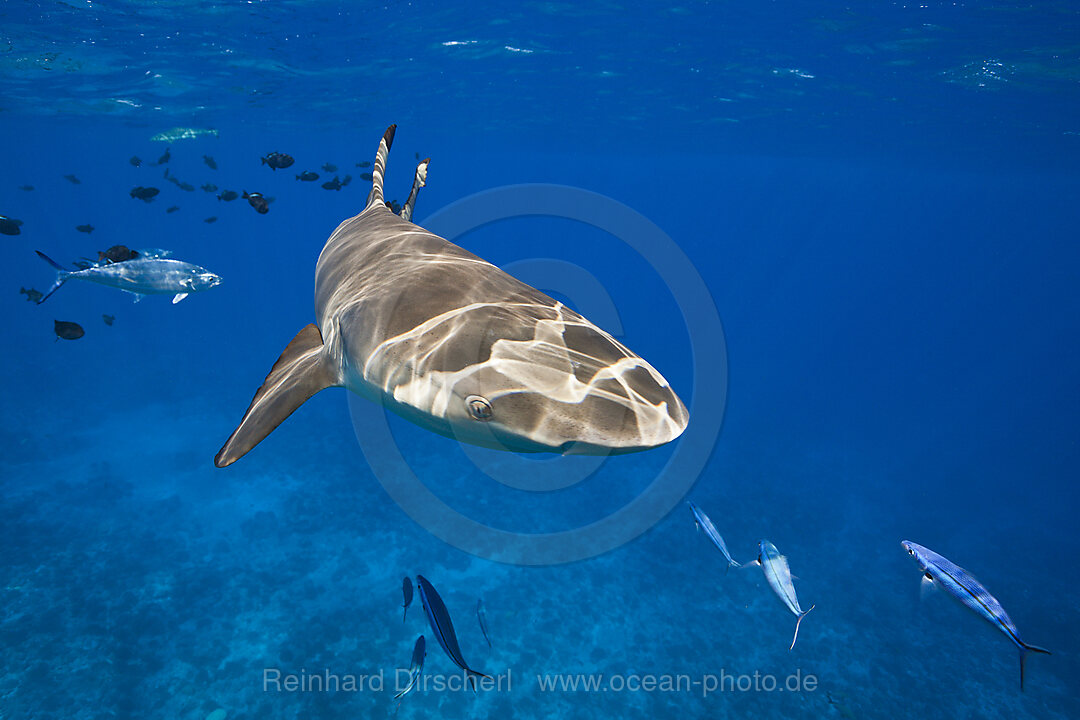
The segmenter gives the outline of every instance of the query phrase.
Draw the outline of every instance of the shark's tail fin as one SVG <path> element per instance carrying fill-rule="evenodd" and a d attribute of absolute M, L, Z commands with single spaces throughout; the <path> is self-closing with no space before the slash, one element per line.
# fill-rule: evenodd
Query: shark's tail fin
<path fill-rule="evenodd" d="M 1044 654 L 1052 654 L 1047 649 L 1020 642 L 1022 646 L 1019 651 L 1020 655 L 1020 686 L 1022 691 L 1024 686 L 1025 663 L 1028 653 L 1033 652 Z"/>
<path fill-rule="evenodd" d="M 384 205 L 385 201 L 383 193 L 383 186 L 388 154 L 393 142 L 396 130 L 396 123 L 388 127 L 380 141 L 372 171 L 373 185 L 368 197 L 366 207 L 370 207 L 374 204 Z"/>
<path fill-rule="evenodd" d="M 308 399 L 320 390 L 340 384 L 325 367 L 322 356 L 323 340 L 318 327 L 309 323 L 288 345 L 257 392 L 239 425 L 215 457 L 215 466 L 220 467 L 228 466 L 247 453 Z"/>
<path fill-rule="evenodd" d="M 40 304 L 46 300 L 60 287 L 65 283 L 72 273 L 63 267 L 58 263 L 40 251 L 35 251 L 38 256 L 58 271 L 57 279 L 47 292 L 36 302 Z"/>
<path fill-rule="evenodd" d="M 405 220 L 410 222 L 414 211 L 415 204 L 418 194 L 420 188 L 424 187 L 426 183 L 427 169 L 430 162 L 430 158 L 426 158 L 417 166 L 414 178 L 414 182 L 409 195 L 401 211 L 400 216 Z"/>
<path fill-rule="evenodd" d="M 793 639 L 791 646 L 790 645 L 789 650 L 793 649 L 794 646 L 797 640 L 800 625 L 803 618 L 817 606 L 815 605 L 809 608 L 801 613 L 797 616 L 797 621 Z"/>

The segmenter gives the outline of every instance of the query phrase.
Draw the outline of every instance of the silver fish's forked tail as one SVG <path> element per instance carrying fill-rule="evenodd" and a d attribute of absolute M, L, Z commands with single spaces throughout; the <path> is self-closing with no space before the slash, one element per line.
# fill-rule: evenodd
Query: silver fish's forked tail
<path fill-rule="evenodd" d="M 1022 646 L 1019 648 L 1020 664 L 1020 687 L 1022 691 L 1024 688 L 1025 663 L 1028 653 L 1033 652 L 1050 655 L 1050 651 L 1043 648 L 1025 643 L 1021 642 Z"/>
<path fill-rule="evenodd" d="M 415 203 L 420 189 L 426 185 L 427 169 L 430 162 L 430 158 L 425 158 L 416 168 L 413 185 L 411 189 L 408 197 L 400 212 L 400 217 L 406 221 L 410 221 L 414 211 Z"/>
<path fill-rule="evenodd" d="M 396 124 L 392 124 L 385 131 L 378 148 L 372 170 L 372 187 L 365 206 L 370 207 L 375 203 L 385 203 L 383 187 L 389 150 L 392 146 L 396 130 Z"/>
<path fill-rule="evenodd" d="M 789 651 L 792 650 L 797 640 L 799 630 L 802 619 L 816 607 L 816 603 L 808 609 L 797 615 L 797 620 L 793 640 L 790 647 L 789 646 Z"/>
<path fill-rule="evenodd" d="M 72 273 L 63 267 L 58 263 L 40 251 L 35 251 L 37 255 L 51 266 L 58 271 L 57 279 L 47 292 L 41 298 L 37 300 L 36 304 L 41 304 L 46 301 L 49 297 L 65 283 Z"/>
<path fill-rule="evenodd" d="M 256 393 L 241 422 L 215 457 L 215 465 L 220 468 L 230 465 L 245 454 L 263 439 L 310 397 L 321 390 L 341 384 L 326 367 L 323 361 L 323 343 L 321 333 L 316 325 L 308 324 L 287 346 Z"/>

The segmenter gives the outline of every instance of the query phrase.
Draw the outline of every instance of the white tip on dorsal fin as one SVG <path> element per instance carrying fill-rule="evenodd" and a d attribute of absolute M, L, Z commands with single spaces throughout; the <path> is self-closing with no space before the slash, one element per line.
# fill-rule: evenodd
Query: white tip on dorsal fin
<path fill-rule="evenodd" d="M 370 207 L 374 204 L 385 205 L 383 191 L 384 179 L 388 154 L 393 142 L 396 131 L 396 123 L 388 127 L 380 141 L 372 171 L 372 189 L 367 200 L 366 207 Z"/>
<path fill-rule="evenodd" d="M 172 304 L 177 304 L 188 296 L 188 293 L 179 293 L 174 296 L 172 300 Z"/>

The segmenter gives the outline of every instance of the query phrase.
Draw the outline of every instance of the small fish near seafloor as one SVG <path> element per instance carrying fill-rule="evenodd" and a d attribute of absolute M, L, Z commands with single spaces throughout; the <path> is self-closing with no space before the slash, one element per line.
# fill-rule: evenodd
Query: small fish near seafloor
<path fill-rule="evenodd" d="M 203 159 L 205 164 L 211 169 L 216 170 L 217 166 L 215 159 L 211 156 L 207 155 L 203 155 Z"/>
<path fill-rule="evenodd" d="M 405 621 L 406 615 L 413 598 L 413 589 L 411 577 L 405 577 L 402 584 L 403 596 L 403 624 Z"/>
<path fill-rule="evenodd" d="M 478 597 L 476 609 L 478 623 L 485 639 L 490 648 L 492 645 L 487 627 L 486 614 L 481 598 L 480 600 Z"/>
<path fill-rule="evenodd" d="M 112 326 L 115 320 L 115 316 L 106 314 L 103 314 L 102 316 L 104 323 L 108 326 Z"/>
<path fill-rule="evenodd" d="M 96 265 L 73 271 L 66 269 L 38 250 L 37 255 L 58 271 L 57 280 L 45 295 L 37 301 L 40 305 L 70 279 L 84 280 L 132 293 L 137 303 L 146 294 L 170 294 L 174 296 L 171 303 L 176 304 L 193 292 L 205 291 L 220 284 L 223 280 L 213 273 L 193 264 L 164 257 L 161 251 L 152 252 L 143 250 L 135 259 Z"/>
<path fill-rule="evenodd" d="M 394 695 L 394 699 L 399 699 L 413 690 L 422 673 L 424 662 L 426 655 L 426 641 L 424 636 L 420 635 L 415 642 L 410 664 L 409 675 L 409 681 L 404 688 Z"/>
<path fill-rule="evenodd" d="M 733 559 L 729 552 L 725 542 L 708 516 L 702 511 L 692 502 L 687 503 L 694 516 L 696 526 L 699 531 L 703 531 L 725 558 L 727 562 L 725 572 L 732 567 L 739 568 L 743 566 Z"/>
<path fill-rule="evenodd" d="M 77 225 L 76 228 L 77 231 L 89 234 L 93 232 L 95 228 L 89 224 L 85 224 L 81 225 Z"/>
<path fill-rule="evenodd" d="M 219 201 L 231 202 L 235 200 L 241 196 L 236 191 L 228 190 L 223 190 L 217 197 Z"/>
<path fill-rule="evenodd" d="M 57 339 L 74 340 L 81 338 L 85 335 L 85 331 L 78 323 L 67 321 L 54 320 L 54 332 Z"/>
<path fill-rule="evenodd" d="M 317 181 L 320 177 L 318 173 L 311 171 L 305 171 L 295 176 L 297 180 L 307 182 Z"/>
<path fill-rule="evenodd" d="M 904 548 L 916 561 L 923 573 L 923 583 L 943 587 L 948 593 L 1006 635 L 1020 651 L 1020 688 L 1024 687 L 1025 660 L 1029 652 L 1051 655 L 1049 650 L 1025 643 L 1020 637 L 1017 628 L 997 599 L 989 593 L 983 585 L 965 570 L 935 552 L 915 543 L 906 540 L 901 543 Z"/>
<path fill-rule="evenodd" d="M 789 650 L 793 649 L 797 638 L 801 621 L 816 605 L 804 611 L 801 608 L 793 586 L 792 576 L 785 556 L 781 555 L 775 546 L 769 540 L 761 540 L 760 545 L 760 555 L 753 563 L 761 566 L 769 584 L 777 596 L 797 618 L 793 639 Z"/>
<path fill-rule="evenodd" d="M 476 677 L 490 678 L 490 676 L 470 668 L 467 664 L 462 655 L 449 613 L 442 599 L 432 585 L 421 575 L 417 575 L 417 581 L 418 589 L 424 610 L 437 641 L 447 655 L 458 667 L 464 671 L 473 684 L 474 692 L 476 688 Z"/>

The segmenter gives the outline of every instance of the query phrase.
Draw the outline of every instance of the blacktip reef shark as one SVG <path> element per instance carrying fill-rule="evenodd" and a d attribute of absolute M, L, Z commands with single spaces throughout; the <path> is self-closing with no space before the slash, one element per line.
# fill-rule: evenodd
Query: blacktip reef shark
<path fill-rule="evenodd" d="M 79 279 L 132 293 L 137 303 L 144 295 L 155 294 L 173 295 L 172 303 L 176 304 L 192 293 L 208 290 L 222 283 L 222 278 L 200 266 L 166 257 L 170 253 L 160 250 L 141 250 L 134 259 L 117 262 L 99 262 L 74 271 L 66 269 L 40 251 L 36 251 L 38 256 L 58 271 L 56 282 L 36 303 L 41 304 L 70 279 Z"/>
<path fill-rule="evenodd" d="M 242 420 L 215 458 L 215 466 L 226 467 L 247 453 L 312 395 L 328 387 L 345 387 L 430 430 L 472 444 L 510 451 L 603 454 L 634 452 L 662 445 L 678 438 L 688 424 L 688 410 L 659 372 L 608 334 L 576 312 L 467 251 L 393 213 L 383 195 L 384 173 L 397 126 L 390 126 L 381 139 L 372 170 L 372 187 L 363 211 L 338 225 L 322 250 L 315 269 L 315 323 L 305 326 L 286 348 L 256 394 Z M 410 218 L 417 191 L 426 181 L 426 160 L 417 169 L 412 192 L 401 214 Z"/>
<path fill-rule="evenodd" d="M 965 570 L 935 552 L 915 543 L 904 540 L 901 544 L 916 561 L 923 573 L 923 583 L 942 587 L 952 596 L 1004 633 L 1020 651 L 1020 686 L 1023 691 L 1025 662 L 1028 652 L 1051 654 L 1048 650 L 1025 643 L 1020 637 L 1017 628 L 997 599 L 989 593 L 985 587 Z"/>

